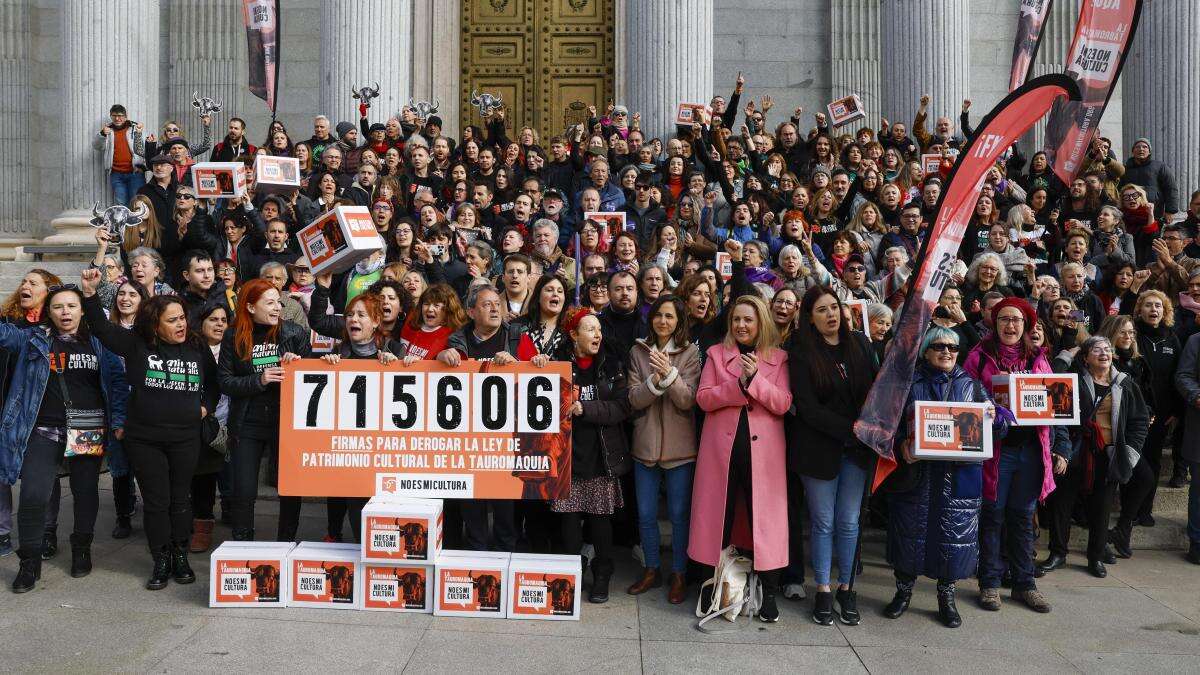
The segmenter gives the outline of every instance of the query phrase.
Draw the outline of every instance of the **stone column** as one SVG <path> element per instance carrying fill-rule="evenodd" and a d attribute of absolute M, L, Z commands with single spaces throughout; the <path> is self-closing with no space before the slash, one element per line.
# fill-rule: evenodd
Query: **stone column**
<path fill-rule="evenodd" d="M 1193 0 L 1148 0 L 1143 6 L 1139 27 L 1121 77 L 1123 84 L 1123 126 L 1124 146 L 1117 153 L 1123 160 L 1128 156 L 1133 140 L 1142 137 L 1149 138 L 1153 148 L 1151 156 L 1166 163 L 1173 171 L 1178 189 L 1177 207 L 1181 213 L 1187 208 L 1190 193 L 1200 187 L 1200 167 L 1195 156 L 1200 144 L 1200 74 L 1200 50 L 1196 42 L 1200 29 L 1200 5 Z"/>
<path fill-rule="evenodd" d="M 372 101 L 368 117 L 373 121 L 382 122 L 399 112 L 412 96 L 412 0 L 323 0 L 321 7 L 320 60 L 322 70 L 319 91 L 320 112 L 330 118 L 331 134 L 337 122 L 346 121 L 358 125 L 358 100 L 352 98 L 352 87 L 380 86 L 380 96 Z"/>
<path fill-rule="evenodd" d="M 880 0 L 845 0 L 831 4 L 831 61 L 832 99 L 855 94 L 859 95 L 868 114 L 867 118 L 839 128 L 838 133 L 853 133 L 862 126 L 874 127 L 879 117 L 881 101 L 880 62 Z"/>
<path fill-rule="evenodd" d="M 31 35 L 31 11 L 26 0 L 3 0 L 0 4 L 0 110 L 11 123 L 0 125 L 0 145 L 6 148 L 7 161 L 0 162 L 0 260 L 13 259 L 14 247 L 37 242 L 31 236 L 37 233 L 38 225 L 30 214 L 29 176 L 33 170 L 30 154 L 31 146 L 29 135 L 31 125 L 20 121 L 31 119 L 31 99 L 29 67 Z"/>
<path fill-rule="evenodd" d="M 618 28 L 626 31 L 625 86 L 625 100 L 631 112 L 641 112 L 641 126 L 647 138 L 673 136 L 676 105 L 681 102 L 708 103 L 713 95 L 713 62 L 714 0 L 627 0 L 625 10 L 626 26 Z"/>
<path fill-rule="evenodd" d="M 170 26 L 168 101 L 167 116 L 180 124 L 187 138 L 197 144 L 202 136 L 202 125 L 196 110 L 192 105 L 193 93 L 213 98 L 222 105 L 222 110 L 212 116 L 213 145 L 224 137 L 229 117 L 246 117 L 247 96 L 247 47 L 240 0 L 175 0 L 170 4 L 168 22 Z M 266 135 L 266 128 L 247 130 L 250 143 L 258 145 Z"/>
<path fill-rule="evenodd" d="M 127 108 L 131 120 L 144 123 L 148 132 L 159 119 L 159 74 L 160 0 L 128 0 L 122 3 L 120 12 L 114 12 L 112 4 L 99 0 L 64 0 L 61 6 L 62 63 L 61 72 L 63 127 L 60 131 L 63 172 L 63 212 L 51 222 L 57 233 L 45 240 L 47 244 L 94 243 L 92 229 L 88 224 L 93 204 L 99 202 L 103 207 L 112 204 L 112 193 L 103 164 L 103 152 L 93 148 L 102 124 L 109 123 L 108 112 L 111 104 L 120 103 Z"/>
<path fill-rule="evenodd" d="M 970 0 L 882 0 L 880 28 L 882 63 L 882 114 L 891 121 L 904 123 L 910 126 L 923 93 L 931 96 L 927 128 L 931 129 L 937 116 L 948 116 L 957 123 L 963 99 L 969 97 L 970 81 Z"/>
<path fill-rule="evenodd" d="M 412 46 L 413 72 L 411 95 L 419 100 L 440 103 L 438 115 L 443 121 L 442 134 L 455 138 L 459 137 L 460 79 L 460 11 L 453 7 L 447 8 L 442 0 L 413 0 Z"/>

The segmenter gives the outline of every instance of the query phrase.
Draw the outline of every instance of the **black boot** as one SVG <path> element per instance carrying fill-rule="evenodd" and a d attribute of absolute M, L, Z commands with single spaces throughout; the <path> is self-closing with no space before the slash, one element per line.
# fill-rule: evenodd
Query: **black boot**
<path fill-rule="evenodd" d="M 44 533 L 41 555 L 41 560 L 51 560 L 58 552 L 57 532 L 56 528 L 47 528 Z"/>
<path fill-rule="evenodd" d="M 171 557 L 172 575 L 175 582 L 179 584 L 191 584 L 196 580 L 196 576 L 189 564 L 187 556 L 188 554 L 188 539 L 180 542 L 173 542 L 171 546 Z"/>
<path fill-rule="evenodd" d="M 220 500 L 221 513 L 220 522 L 224 525 L 232 525 L 233 521 L 232 506 L 229 499 L 223 496 Z"/>
<path fill-rule="evenodd" d="M 237 529 L 235 528 L 232 533 L 232 540 L 237 541 L 254 541 L 255 535 L 255 531 L 252 529 Z"/>
<path fill-rule="evenodd" d="M 848 589 L 839 589 L 834 593 L 838 608 L 838 618 L 844 625 L 855 626 L 860 623 L 861 618 L 857 608 L 856 599 L 856 592 Z"/>
<path fill-rule="evenodd" d="M 946 627 L 956 628 L 962 625 L 961 617 L 956 607 L 955 600 L 955 587 L 953 584 L 945 585 L 939 584 L 937 589 L 938 597 L 938 615 L 940 620 Z"/>
<path fill-rule="evenodd" d="M 1115 527 L 1109 530 L 1108 535 L 1108 542 L 1115 553 L 1116 557 L 1127 559 L 1132 557 L 1131 541 L 1132 526 L 1132 522 L 1119 517 Z"/>
<path fill-rule="evenodd" d="M 122 516 L 118 515 L 116 519 L 116 523 L 112 532 L 112 538 L 117 539 L 125 539 L 131 537 L 132 528 L 131 515 L 126 515 Z"/>
<path fill-rule="evenodd" d="M 152 549 L 153 567 L 151 575 L 145 585 L 148 590 L 160 590 L 166 587 L 171 574 L 172 568 L 171 551 L 169 546 L 164 546 L 158 549 Z"/>
<path fill-rule="evenodd" d="M 893 598 L 883 609 L 883 615 L 887 618 L 892 619 L 896 619 L 903 615 L 909 607 L 912 595 L 912 584 L 903 585 L 897 581 L 897 589 Z"/>
<path fill-rule="evenodd" d="M 614 567 L 612 560 L 608 559 L 597 559 L 592 562 L 593 574 L 593 583 L 588 598 L 589 602 L 597 604 L 601 604 L 608 601 L 609 593 L 609 586 Z"/>
<path fill-rule="evenodd" d="M 766 623 L 774 623 L 779 621 L 779 612 L 776 599 L 779 591 L 779 580 L 782 575 L 778 572 L 771 572 L 760 575 L 763 597 L 758 613 L 759 620 Z"/>
<path fill-rule="evenodd" d="M 70 538 L 72 554 L 72 561 L 70 571 L 70 575 L 75 578 L 86 577 L 92 570 L 91 547 L 93 534 L 72 533 Z"/>
<path fill-rule="evenodd" d="M 39 551 L 17 550 L 20 561 L 18 573 L 12 584 L 12 593 L 24 593 L 34 589 L 36 581 L 40 579 L 42 558 Z"/>
<path fill-rule="evenodd" d="M 298 526 L 285 527 L 284 525 L 280 524 L 277 529 L 277 533 L 276 542 L 282 542 L 293 543 L 297 541 L 297 532 Z"/>

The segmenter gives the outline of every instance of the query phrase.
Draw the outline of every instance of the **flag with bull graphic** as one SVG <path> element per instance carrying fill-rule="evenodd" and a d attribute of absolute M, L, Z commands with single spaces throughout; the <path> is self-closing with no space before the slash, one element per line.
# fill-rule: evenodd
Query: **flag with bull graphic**
<path fill-rule="evenodd" d="M 1101 118 L 1120 74 L 1139 22 L 1142 0 L 1085 0 L 1082 4 L 1073 40 L 1068 53 L 1066 74 L 1075 81 L 1081 93 L 1080 100 L 1059 102 L 1055 104 L 1046 127 L 1045 150 L 1050 166 L 1063 183 L 1069 185 L 1083 167 L 1086 154 L 1098 129 Z"/>
<path fill-rule="evenodd" d="M 251 93 L 265 101 L 274 116 L 276 110 L 279 55 L 279 8 L 277 0 L 243 0 L 243 18 L 247 34 L 249 75 L 248 80 Z"/>

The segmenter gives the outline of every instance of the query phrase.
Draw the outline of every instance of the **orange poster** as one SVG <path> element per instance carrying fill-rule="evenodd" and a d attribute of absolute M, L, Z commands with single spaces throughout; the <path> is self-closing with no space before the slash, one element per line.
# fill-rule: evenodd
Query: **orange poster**
<path fill-rule="evenodd" d="M 986 411 L 992 404 L 930 401 L 915 401 L 914 406 L 914 432 L 913 455 L 919 459 L 962 461 L 983 461 L 993 457 L 991 425 L 993 418 Z"/>
<path fill-rule="evenodd" d="M 544 499 L 564 498 L 569 490 L 571 467 L 571 425 L 562 415 L 572 406 L 571 364 L 552 362 L 542 369 L 526 362 L 502 367 L 466 359 L 456 369 L 435 361 L 420 361 L 406 368 L 399 361 L 385 366 L 373 360 L 347 360 L 335 365 L 308 359 L 289 363 L 281 391 L 279 492 L 283 495 L 367 497 L 377 495 L 428 498 Z"/>
<path fill-rule="evenodd" d="M 1076 425 L 1080 424 L 1078 381 L 1077 374 L 1016 374 L 1009 376 L 1009 394 L 1010 408 L 1019 426 L 1053 425 Z"/>
<path fill-rule="evenodd" d="M 401 566 L 382 564 L 364 563 L 362 576 L 366 589 L 361 593 L 363 600 L 363 608 L 369 610 L 382 610 L 432 612 L 432 593 L 433 571 L 430 567 L 421 565 Z"/>

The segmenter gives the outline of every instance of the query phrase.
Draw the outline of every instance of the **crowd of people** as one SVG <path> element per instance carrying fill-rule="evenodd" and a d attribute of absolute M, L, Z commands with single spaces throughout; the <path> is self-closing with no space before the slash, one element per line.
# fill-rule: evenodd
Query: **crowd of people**
<path fill-rule="evenodd" d="M 276 481 L 282 366 L 313 355 L 311 332 L 341 341 L 323 358 L 416 361 L 570 362 L 579 396 L 564 413 L 573 418 L 570 495 L 551 501 L 447 500 L 445 539 L 450 548 L 587 552 L 592 603 L 607 600 L 617 544 L 633 546 L 643 568 L 628 594 L 662 588 L 677 605 L 730 544 L 751 557 L 763 589 L 759 620 L 779 620 L 779 598 L 804 599 L 808 570 L 816 587 L 810 614 L 819 625 L 860 623 L 853 581 L 859 565 L 860 524 L 869 516 L 884 521 L 897 590 L 884 615 L 904 614 L 919 576 L 935 579 L 941 622 L 957 627 L 956 582 L 977 577 L 982 608 L 1001 610 L 1001 587 L 1035 612 L 1051 611 L 1035 580 L 1066 565 L 1071 525 L 1087 528 L 1086 568 L 1097 577 L 1131 551 L 1132 527 L 1153 527 L 1155 491 L 1167 463 L 1173 487 L 1191 480 L 1188 560 L 1200 565 L 1200 238 L 1200 190 L 1185 204 L 1148 138 L 1138 138 L 1124 162 L 1106 138 L 1097 138 L 1078 177 L 1063 183 L 1043 154 L 1011 149 L 985 180 L 955 267 L 922 341 L 909 400 L 991 403 L 996 457 L 983 463 L 916 460 L 911 413 L 895 432 L 896 471 L 870 496 L 877 458 L 851 431 L 887 351 L 946 177 L 971 131 L 967 100 L 959 120 L 927 120 L 925 96 L 910 127 L 886 120 L 848 134 L 829 127 L 823 113 L 772 118 L 773 100 L 747 98 L 740 75 L 730 97 L 714 96 L 701 118 L 659 138 L 641 131 L 639 113 L 611 103 L 553 138 L 511 125 L 503 108 L 450 139 L 437 116 L 377 119 L 363 102 L 358 123 L 316 117 L 311 137 L 301 141 L 275 120 L 254 146 L 244 120 L 235 117 L 214 146 L 207 117 L 197 145 L 168 120 L 157 138 L 116 104 L 95 139 L 117 201 L 148 212 L 118 240 L 99 227 L 94 261 L 75 284 L 33 268 L 0 310 L 5 392 L 0 459 L 0 553 L 11 552 L 11 485 L 19 484 L 16 593 L 34 589 L 44 560 L 57 555 L 60 474 L 68 475 L 73 501 L 70 575 L 89 574 L 102 467 L 111 472 L 117 521 L 112 537 L 128 538 L 139 499 L 152 561 L 148 589 L 195 581 L 187 556 L 210 549 L 218 517 L 234 540 L 254 540 L 259 485 Z M 315 275 L 295 236 L 297 230 L 336 205 L 367 206 L 386 245 L 344 273 Z M 1082 425 L 1019 427 L 991 392 L 994 375 L 1025 372 L 1078 374 Z M 303 186 L 293 194 L 263 194 L 200 203 L 188 167 L 203 159 L 251 163 L 258 154 L 298 158 Z M 328 498 L 326 540 L 357 538 L 364 499 Z M 297 540 L 301 498 L 281 497 L 274 539 Z M 658 517 L 662 502 L 673 531 L 669 565 L 661 559 Z M 1049 529 L 1049 555 L 1034 560 L 1039 528 Z M 939 170 L 926 174 L 920 155 L 940 155 Z"/>

